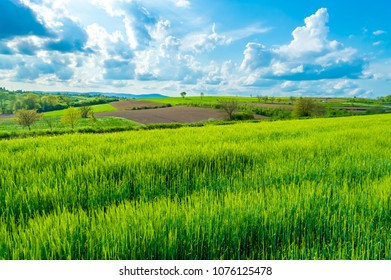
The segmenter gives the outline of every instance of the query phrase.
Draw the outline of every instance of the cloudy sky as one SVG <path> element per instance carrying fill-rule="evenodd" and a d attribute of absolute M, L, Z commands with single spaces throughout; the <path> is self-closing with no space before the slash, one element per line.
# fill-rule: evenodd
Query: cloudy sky
<path fill-rule="evenodd" d="M 274 0 L 105 0 L 0 0 L 0 85 L 12 90 L 77 91 L 83 92 L 94 91 L 133 93 L 159 93 L 175 96 L 184 91 L 191 95 L 198 95 L 201 91 L 208 95 L 345 96 L 362 96 L 371 97 L 391 95 L 391 19 L 391 2 L 386 0 L 360 1 L 346 0 L 342 1 L 328 0 L 294 1 Z"/>

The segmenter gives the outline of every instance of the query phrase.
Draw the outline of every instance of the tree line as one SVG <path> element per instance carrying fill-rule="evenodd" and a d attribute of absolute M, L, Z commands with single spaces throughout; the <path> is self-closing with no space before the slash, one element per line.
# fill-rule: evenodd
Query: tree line
<path fill-rule="evenodd" d="M 80 107 L 107 103 L 120 100 L 118 98 L 101 96 L 87 98 L 83 96 L 76 96 L 64 94 L 59 95 L 55 94 L 39 94 L 31 92 L 14 92 L 8 91 L 3 88 L 0 88 L 0 114 L 13 114 L 20 110 L 35 110 L 39 113 L 65 109 L 71 107 Z"/>

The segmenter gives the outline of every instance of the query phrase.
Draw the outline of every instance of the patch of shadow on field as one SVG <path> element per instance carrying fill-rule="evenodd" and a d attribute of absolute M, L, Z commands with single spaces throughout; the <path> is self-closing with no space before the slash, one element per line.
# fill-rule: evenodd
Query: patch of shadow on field
<path fill-rule="evenodd" d="M 135 108 L 152 107 L 162 106 L 165 104 L 161 103 L 148 101 L 127 100 L 123 101 L 111 102 L 110 105 L 111 105 L 119 110 L 131 110 Z"/>
<path fill-rule="evenodd" d="M 96 116 L 110 116 L 126 118 L 143 124 L 173 123 L 188 123 L 206 121 L 210 119 L 221 120 L 226 118 L 226 113 L 221 110 L 210 109 L 204 108 L 186 107 L 182 106 L 176 106 L 174 107 L 164 108 L 144 110 L 131 110 L 101 113 L 97 113 Z"/>

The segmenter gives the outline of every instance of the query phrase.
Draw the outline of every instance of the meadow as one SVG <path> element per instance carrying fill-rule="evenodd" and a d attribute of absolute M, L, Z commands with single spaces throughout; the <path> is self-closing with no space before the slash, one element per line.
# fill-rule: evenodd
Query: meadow
<path fill-rule="evenodd" d="M 73 259 L 77 260 L 170 259 L 276 259 L 280 260 L 297 259 L 339 259 L 368 260 L 391 259 L 391 114 L 329 119 L 315 119 L 252 123 L 240 123 L 222 126 L 187 127 L 171 130 L 134 131 L 98 135 L 76 134 L 0 141 L 0 259 Z"/>

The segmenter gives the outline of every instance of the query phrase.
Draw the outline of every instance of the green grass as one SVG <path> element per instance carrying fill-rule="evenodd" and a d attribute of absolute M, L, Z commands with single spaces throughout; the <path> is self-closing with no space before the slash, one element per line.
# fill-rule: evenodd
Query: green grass
<path fill-rule="evenodd" d="M 127 119 L 115 117 L 96 117 L 96 122 L 92 122 L 90 118 L 86 119 L 81 119 L 75 127 L 76 131 L 78 129 L 92 128 L 105 130 L 106 129 L 118 128 L 127 129 L 136 127 L 141 125 L 137 123 Z M 31 127 L 31 132 L 41 132 L 53 130 L 66 132 L 71 130 L 71 128 L 61 122 L 61 116 L 49 117 L 44 116 L 44 118 L 35 123 Z M 15 118 L 9 118 L 5 119 L 0 119 L 0 132 L 21 134 L 30 132 L 28 129 L 18 125 Z M 52 123 L 52 130 L 48 125 L 45 119 L 49 119 Z"/>
<path fill-rule="evenodd" d="M 0 259 L 258 259 L 391 259 L 391 137 L 391 114 L 358 117 L 267 122 L 166 130 L 140 131 L 98 135 L 79 134 L 0 141 Z"/>
<path fill-rule="evenodd" d="M 91 107 L 95 113 L 104 112 L 110 112 L 117 111 L 117 109 L 116 108 L 109 104 L 101 104 L 97 105 L 92 105 Z M 64 110 L 60 110 L 43 113 L 44 116 L 47 117 L 54 117 L 63 116 L 66 110 L 65 108 Z"/>

